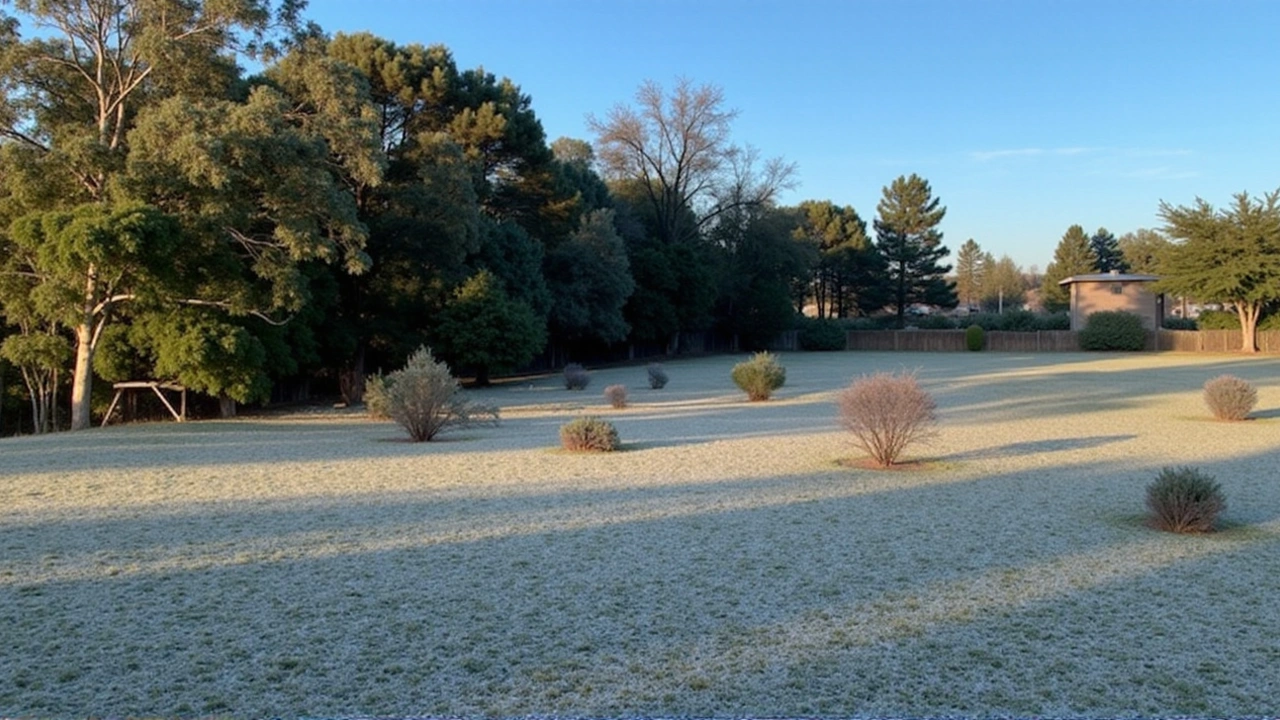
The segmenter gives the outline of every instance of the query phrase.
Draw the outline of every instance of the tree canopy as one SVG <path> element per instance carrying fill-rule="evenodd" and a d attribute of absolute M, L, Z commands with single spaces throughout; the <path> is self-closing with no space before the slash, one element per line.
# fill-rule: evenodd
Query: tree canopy
<path fill-rule="evenodd" d="M 1160 204 L 1160 216 L 1165 222 L 1165 232 L 1176 242 L 1161 262 L 1161 279 L 1156 286 L 1162 291 L 1191 297 L 1203 302 L 1223 302 L 1232 304 L 1240 321 L 1243 352 L 1257 352 L 1256 329 L 1258 320 L 1265 306 L 1280 300 L 1280 189 L 1253 199 L 1245 192 L 1237 194 L 1230 206 L 1220 209 L 1199 198 L 1190 206 L 1175 206 L 1165 202 Z"/>

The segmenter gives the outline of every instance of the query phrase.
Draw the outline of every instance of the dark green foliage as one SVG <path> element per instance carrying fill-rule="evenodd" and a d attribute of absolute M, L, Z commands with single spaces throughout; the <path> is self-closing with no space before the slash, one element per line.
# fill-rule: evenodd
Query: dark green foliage
<path fill-rule="evenodd" d="M 909 326 L 915 327 L 920 329 L 941 330 L 955 329 L 957 326 L 956 322 L 951 317 L 944 315 L 921 315 L 917 316 L 910 316 L 907 322 Z"/>
<path fill-rule="evenodd" d="M 1238 377 L 1230 375 L 1221 375 L 1206 382 L 1203 387 L 1203 396 L 1206 404 L 1216 419 L 1228 421 L 1240 421 L 1246 419 L 1257 403 L 1257 392 L 1253 385 Z"/>
<path fill-rule="evenodd" d="M 774 355 L 767 352 L 756 353 L 750 360 L 737 363 L 731 371 L 731 377 L 734 383 L 747 394 L 749 401 L 767 401 L 773 392 L 785 384 L 786 370 Z"/>
<path fill-rule="evenodd" d="M 1115 271 L 1121 273 L 1130 273 L 1130 266 L 1116 237 L 1104 228 L 1099 228 L 1090 239 L 1089 243 L 1096 260 L 1097 271 L 1104 273 Z"/>
<path fill-rule="evenodd" d="M 1069 330 L 1070 326 L 1069 316 L 1065 313 L 1039 314 L 1021 310 L 1014 310 L 1003 314 L 989 313 L 982 313 L 971 315 L 969 319 L 970 323 L 978 325 L 987 331 L 999 331 L 1022 332 L 1058 330 Z"/>
<path fill-rule="evenodd" d="M 983 349 L 985 342 L 985 332 L 981 326 L 974 324 L 966 328 L 965 335 L 966 348 L 970 351 L 979 351 Z"/>
<path fill-rule="evenodd" d="M 820 318 L 840 318 L 868 314 L 882 308 L 889 301 L 886 261 L 867 236 L 866 225 L 854 208 L 837 206 L 829 201 L 805 201 L 797 208 L 799 225 L 791 233 L 798 242 L 808 245 L 816 256 L 806 294 L 811 294 Z"/>
<path fill-rule="evenodd" d="M 569 363 L 563 369 L 563 379 L 566 389 L 573 390 L 583 390 L 590 384 L 590 376 L 584 367 L 578 363 Z"/>
<path fill-rule="evenodd" d="M 478 385 L 487 385 L 491 372 L 510 371 L 528 362 L 543 348 L 546 339 L 545 322 L 527 303 L 509 296 L 498 279 L 489 271 L 481 271 L 461 286 L 441 313 L 438 326 L 433 334 L 443 356 L 450 358 L 456 367 L 474 369 Z"/>
<path fill-rule="evenodd" d="M 848 330 L 864 331 L 869 330 L 884 330 L 897 328 L 897 319 L 896 315 L 879 315 L 875 316 L 851 318 L 842 322 Z"/>
<path fill-rule="evenodd" d="M 651 363 L 646 367 L 648 382 L 651 389 L 661 389 L 665 387 L 669 379 L 666 371 L 662 364 L 658 363 Z"/>
<path fill-rule="evenodd" d="M 1052 312 L 1060 312 L 1068 310 L 1070 306 L 1068 290 L 1059 284 L 1060 281 L 1073 276 L 1098 272 L 1098 260 L 1091 247 L 1089 239 L 1080 225 L 1072 225 L 1066 232 L 1055 250 L 1054 258 L 1045 271 L 1042 281 L 1040 297 L 1045 310 Z"/>
<path fill-rule="evenodd" d="M 1198 322 L 1194 319 L 1169 316 L 1163 319 L 1162 325 L 1163 329 L 1174 330 L 1193 331 L 1198 329 Z"/>
<path fill-rule="evenodd" d="M 1151 526 L 1158 529 L 1178 533 L 1205 533 L 1213 531 L 1217 517 L 1226 507 L 1225 498 L 1218 482 L 1211 476 L 1194 467 L 1164 467 L 1152 483 L 1146 487 L 1146 504 L 1149 511 L 1148 521 Z"/>
<path fill-rule="evenodd" d="M 798 341 L 801 349 L 807 351 L 835 351 L 844 350 L 847 345 L 847 332 L 843 323 L 831 318 L 819 318 L 801 317 L 798 322 Z"/>
<path fill-rule="evenodd" d="M 1258 324 L 1257 329 L 1260 331 L 1271 331 L 1280 330 L 1280 312 L 1272 311 L 1270 314 L 1264 315 Z"/>
<path fill-rule="evenodd" d="M 954 287 L 943 278 L 952 267 L 940 263 L 950 252 L 942 243 L 942 232 L 937 228 L 946 213 L 926 180 L 913 174 L 899 177 L 882 190 L 882 198 L 877 207 L 878 216 L 874 224 L 877 236 L 876 247 L 888 262 L 888 278 L 891 291 L 891 302 L 896 308 L 898 328 L 906 325 L 906 310 L 909 305 L 919 303 L 950 308 L 957 304 Z"/>
<path fill-rule="evenodd" d="M 626 386 L 619 384 L 614 384 L 606 387 L 603 394 L 605 400 L 615 409 L 624 409 L 628 404 L 628 394 Z"/>
<path fill-rule="evenodd" d="M 747 349 L 765 348 L 778 334 L 793 327 L 795 311 L 792 288 L 809 276 L 810 271 L 806 245 L 794 238 L 792 232 L 797 221 L 794 213 L 770 208 L 739 210 L 728 215 L 709 235 L 721 259 L 718 275 L 718 295 L 715 308 L 717 327 L 738 338 L 740 345 Z"/>
<path fill-rule="evenodd" d="M 1085 328 L 1079 332 L 1080 349 L 1092 351 L 1142 351 L 1146 343 L 1146 332 L 1139 317 L 1133 313 L 1122 311 L 1102 311 L 1091 314 L 1087 319 Z"/>
<path fill-rule="evenodd" d="M 430 441 L 445 429 L 467 426 L 482 422 L 497 424 L 498 409 L 466 401 L 462 388 L 445 363 L 435 359 L 429 349 L 421 348 L 411 355 L 405 367 L 386 376 L 371 378 L 367 386 L 367 407 L 372 416 L 392 419 L 403 427 L 414 442 Z"/>
<path fill-rule="evenodd" d="M 577 452 L 609 452 L 617 450 L 620 445 L 618 433 L 614 425 L 606 420 L 592 416 L 582 416 L 560 427 L 560 438 L 562 446 L 567 450 Z"/>
<path fill-rule="evenodd" d="M 613 226 L 614 213 L 610 210 L 597 210 L 583 216 L 578 229 L 548 254 L 545 263 L 547 282 L 553 299 L 549 321 L 553 333 L 558 339 L 570 342 L 584 340 L 614 343 L 626 339 L 629 328 L 623 316 L 623 307 L 635 289 L 625 245 Z"/>
<path fill-rule="evenodd" d="M 1237 314 L 1233 312 L 1217 310 L 1202 311 L 1195 321 L 1199 329 L 1212 330 L 1223 330 L 1228 329 L 1237 330 L 1241 327 L 1239 318 Z"/>

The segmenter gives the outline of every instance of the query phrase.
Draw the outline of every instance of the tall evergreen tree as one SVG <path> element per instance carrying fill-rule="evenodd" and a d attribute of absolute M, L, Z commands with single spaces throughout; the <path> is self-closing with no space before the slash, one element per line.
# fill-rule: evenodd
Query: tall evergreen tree
<path fill-rule="evenodd" d="M 913 173 L 910 177 L 901 176 L 883 189 L 883 196 L 877 207 L 878 216 L 874 224 L 877 236 L 876 246 L 888 262 L 892 301 L 896 308 L 898 327 L 905 327 L 905 312 L 908 305 L 915 303 L 953 307 L 957 304 L 954 287 L 944 279 L 951 266 L 939 263 L 950 251 L 941 243 L 943 235 L 938 227 L 947 210 L 933 194 L 929 183 Z"/>
<path fill-rule="evenodd" d="M 869 313 L 884 306 L 887 301 L 885 277 L 885 261 L 866 235 L 866 223 L 851 206 L 840 207 L 829 201 L 804 201 L 799 207 L 799 224 L 792 234 L 795 239 L 808 244 L 817 251 L 817 262 L 812 273 L 810 287 L 819 317 L 846 317 Z"/>
<path fill-rule="evenodd" d="M 1097 260 L 1098 271 L 1106 273 L 1114 271 L 1122 273 L 1130 272 L 1129 264 L 1126 260 L 1116 237 L 1104 228 L 1099 228 L 1090 239 L 1090 246 Z"/>
<path fill-rule="evenodd" d="M 980 301 L 984 277 L 987 266 L 986 259 L 979 245 L 974 239 L 969 238 L 960 248 L 957 254 L 955 270 L 956 278 L 956 292 L 961 303 L 967 307 L 976 306 Z"/>
<path fill-rule="evenodd" d="M 1055 250 L 1054 259 L 1047 267 L 1042 281 L 1040 298 L 1045 310 L 1049 312 L 1061 312 L 1069 309 L 1070 301 L 1067 289 L 1058 284 L 1061 280 L 1077 275 L 1098 272 L 1097 258 L 1091 247 L 1089 238 L 1080 225 L 1072 225 L 1066 232 Z"/>

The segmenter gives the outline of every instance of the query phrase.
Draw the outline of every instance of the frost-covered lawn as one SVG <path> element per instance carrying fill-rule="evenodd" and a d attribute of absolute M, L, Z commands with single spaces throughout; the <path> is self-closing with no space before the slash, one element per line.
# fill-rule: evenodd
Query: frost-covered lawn
<path fill-rule="evenodd" d="M 1280 695 L 1280 360 L 1237 357 L 843 353 L 784 356 L 789 381 L 772 402 L 747 404 L 727 379 L 734 357 L 671 362 L 666 390 L 648 390 L 643 367 L 597 370 L 587 391 L 571 394 L 550 378 L 475 393 L 504 407 L 502 426 L 469 430 L 430 444 L 407 444 L 396 426 L 345 416 L 141 425 L 50 437 L 0 440 L 0 716 L 227 715 L 241 717 L 366 715 L 849 716 L 855 715 L 1230 716 L 1275 713 Z M 940 403 L 940 435 L 913 453 L 922 469 L 892 472 L 856 469 L 843 462 L 856 454 L 836 424 L 832 393 L 860 372 L 912 368 Z M 1160 466 L 1191 463 L 1218 477 L 1228 498 L 1227 530 L 1205 537 L 1166 536 L 1142 527 L 1143 489 Z M 1224 371 L 1241 375 L 1259 386 L 1258 418 L 1240 425 L 1211 422 L 1199 396 L 1203 381 Z M 556 450 L 558 426 L 585 408 L 615 420 L 627 449 L 614 455 L 578 456 Z M 630 386 L 634 407 L 611 411 L 599 393 L 616 381 Z"/>

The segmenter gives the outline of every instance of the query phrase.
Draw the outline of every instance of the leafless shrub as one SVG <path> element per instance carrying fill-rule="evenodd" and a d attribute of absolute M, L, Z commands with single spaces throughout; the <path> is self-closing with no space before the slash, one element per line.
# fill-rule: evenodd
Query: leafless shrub
<path fill-rule="evenodd" d="M 862 449 L 881 467 L 889 467 L 898 461 L 904 449 L 911 443 L 925 439 L 933 434 L 932 427 L 936 420 L 934 399 L 918 384 L 914 374 L 902 374 L 877 373 L 856 380 L 838 395 L 837 401 L 842 425 L 853 434 L 856 445 Z"/>
<path fill-rule="evenodd" d="M 1221 375 L 1206 382 L 1203 388 L 1204 400 L 1212 413 L 1218 420 L 1236 421 L 1245 420 L 1256 404 L 1257 400 L 1257 390 L 1248 382 L 1238 377 L 1230 375 Z"/>
<path fill-rule="evenodd" d="M 614 409 L 624 409 L 628 404 L 628 392 L 625 385 L 617 384 L 606 386 L 603 394 L 605 399 Z"/>

